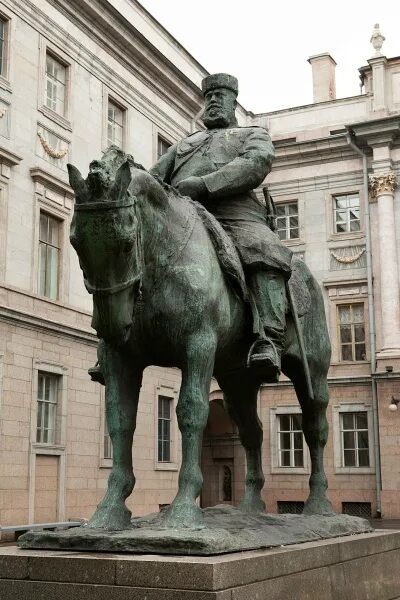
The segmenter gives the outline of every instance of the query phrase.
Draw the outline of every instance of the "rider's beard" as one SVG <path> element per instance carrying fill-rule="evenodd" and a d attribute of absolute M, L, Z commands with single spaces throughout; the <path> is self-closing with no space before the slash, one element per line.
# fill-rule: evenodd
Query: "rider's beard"
<path fill-rule="evenodd" d="M 213 107 L 209 109 L 206 109 L 203 115 L 202 120 L 207 129 L 220 128 L 226 128 L 230 125 L 232 120 L 230 115 L 226 111 L 221 108 L 217 107 Z"/>

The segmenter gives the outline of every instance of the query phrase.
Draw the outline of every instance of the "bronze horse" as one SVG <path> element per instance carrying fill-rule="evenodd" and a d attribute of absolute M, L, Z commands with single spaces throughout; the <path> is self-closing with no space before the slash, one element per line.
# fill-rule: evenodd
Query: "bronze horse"
<path fill-rule="evenodd" d="M 251 340 L 251 330 L 245 304 L 228 284 L 207 231 L 192 203 L 171 189 L 165 188 L 121 151 L 114 148 L 107 151 L 102 160 L 91 162 L 89 177 L 85 181 L 76 168 L 69 165 L 70 182 L 77 196 L 70 238 L 79 258 L 87 290 L 93 295 L 93 326 L 100 338 L 98 359 L 105 380 L 107 423 L 113 446 L 113 464 L 106 493 L 89 522 L 89 526 L 118 530 L 130 527 L 131 513 L 124 503 L 135 483 L 132 465 L 132 444 L 143 371 L 149 365 L 180 368 L 182 381 L 177 409 L 178 424 L 182 435 L 182 460 L 177 496 L 160 517 L 166 527 L 197 527 L 202 525 L 202 511 L 195 502 L 201 491 L 203 479 L 199 462 L 204 428 L 208 417 L 210 380 L 215 377 L 224 393 L 227 408 L 238 429 L 247 459 L 246 489 L 240 507 L 247 511 L 265 511 L 265 505 L 260 495 L 264 484 L 261 455 L 263 432 L 257 413 L 257 395 L 262 381 L 247 368 L 246 360 Z M 329 427 L 325 415 L 328 402 L 327 372 L 330 360 L 330 346 L 321 291 L 306 265 L 302 262 L 299 268 L 311 295 L 311 309 L 300 319 L 314 393 L 310 397 L 293 321 L 289 314 L 282 368 L 294 385 L 303 412 L 303 431 L 311 454 L 310 492 L 303 511 L 308 514 L 332 514 L 331 504 L 326 496 L 327 482 L 323 465 L 323 453 Z"/>

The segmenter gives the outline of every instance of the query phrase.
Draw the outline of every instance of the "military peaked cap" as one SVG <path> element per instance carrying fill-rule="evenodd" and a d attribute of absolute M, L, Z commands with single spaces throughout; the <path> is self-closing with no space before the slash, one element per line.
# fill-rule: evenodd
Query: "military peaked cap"
<path fill-rule="evenodd" d="M 231 75 L 224 73 L 220 73 L 216 74 L 213 74 L 206 77 L 202 80 L 202 91 L 204 95 L 211 90 L 221 88 L 226 88 L 232 90 L 237 96 L 238 92 L 238 82 L 237 78 Z"/>

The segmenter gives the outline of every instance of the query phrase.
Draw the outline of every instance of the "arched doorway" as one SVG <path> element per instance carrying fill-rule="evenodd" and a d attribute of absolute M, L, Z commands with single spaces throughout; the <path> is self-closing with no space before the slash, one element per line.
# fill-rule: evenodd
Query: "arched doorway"
<path fill-rule="evenodd" d="M 203 508 L 220 504 L 237 504 L 243 494 L 245 471 L 245 459 L 243 450 L 240 443 L 236 427 L 225 409 L 221 393 L 214 393 L 210 396 L 210 408 L 208 422 L 203 436 L 202 459 L 202 468 L 204 481 L 201 502 Z"/>

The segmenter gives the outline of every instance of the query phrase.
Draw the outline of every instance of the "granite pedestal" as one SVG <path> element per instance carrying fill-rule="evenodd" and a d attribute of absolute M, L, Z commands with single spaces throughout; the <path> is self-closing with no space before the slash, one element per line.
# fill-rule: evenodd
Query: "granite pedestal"
<path fill-rule="evenodd" d="M 26 550 L 11 546 L 0 548 L 0 600 L 220 600 L 395 600 L 400 598 L 400 532 L 390 531 L 375 532 L 263 550 L 250 551 L 205 557 L 113 554 L 107 553 L 100 554 L 37 550 Z"/>

